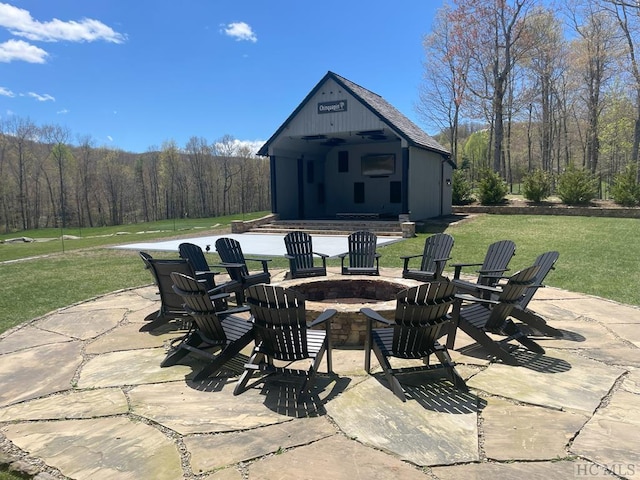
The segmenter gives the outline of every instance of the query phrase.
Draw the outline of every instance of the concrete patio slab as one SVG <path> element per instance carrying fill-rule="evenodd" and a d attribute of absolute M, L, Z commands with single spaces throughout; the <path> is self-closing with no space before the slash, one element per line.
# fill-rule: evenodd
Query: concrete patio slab
<path fill-rule="evenodd" d="M 75 309 L 56 313 L 42 319 L 35 323 L 38 328 L 81 340 L 85 340 L 94 338 L 113 328 L 121 322 L 127 312 L 127 308 L 101 308 L 99 309 Z"/>
<path fill-rule="evenodd" d="M 43 345 L 47 345 L 72 341 L 71 337 L 57 333 L 47 331 L 31 325 L 28 325 L 14 331 L 2 338 L 0 342 L 0 355 Z"/>

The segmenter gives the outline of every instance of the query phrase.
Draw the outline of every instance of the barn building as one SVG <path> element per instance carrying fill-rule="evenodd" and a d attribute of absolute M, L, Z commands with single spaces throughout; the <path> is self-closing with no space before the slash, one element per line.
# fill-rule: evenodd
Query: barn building
<path fill-rule="evenodd" d="M 451 182 L 454 165 L 448 150 L 428 135 L 380 96 L 332 72 L 328 72 L 258 152 L 262 156 L 270 157 L 272 211 L 283 220 L 305 220 L 360 217 L 416 221 L 451 214 Z"/>

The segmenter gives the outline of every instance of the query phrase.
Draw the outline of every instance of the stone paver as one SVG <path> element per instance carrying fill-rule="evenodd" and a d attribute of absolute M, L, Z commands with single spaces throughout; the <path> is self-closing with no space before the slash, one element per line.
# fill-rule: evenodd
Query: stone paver
<path fill-rule="evenodd" d="M 115 478 L 137 480 L 141 479 L 174 480 L 182 477 L 181 459 L 175 444 L 154 427 L 122 417 L 13 424 L 3 427 L 0 431 L 19 447 L 42 459 L 49 464 L 57 468 L 65 475 L 72 478 L 111 480 Z"/>
<path fill-rule="evenodd" d="M 298 480 L 303 478 L 309 480 L 352 480 L 356 479 L 379 480 L 427 480 L 429 477 L 418 469 L 391 456 L 379 451 L 361 445 L 357 440 L 353 441 L 341 436 L 332 436 L 321 441 L 257 461 L 249 466 L 249 479 L 254 480 Z"/>
<path fill-rule="evenodd" d="M 502 399 L 490 398 L 487 405 L 482 412 L 482 426 L 485 440 L 483 446 L 487 459 L 499 461 L 526 460 L 530 461 L 551 460 L 566 457 L 568 444 L 588 419 L 586 415 L 543 408 L 515 404 Z"/>
<path fill-rule="evenodd" d="M 70 389 L 76 371 L 82 363 L 81 350 L 83 345 L 79 342 L 68 342 L 59 344 L 39 346 L 34 348 L 0 356 L 0 406 L 12 404 L 17 402 L 35 398 Z"/>
<path fill-rule="evenodd" d="M 572 410 L 591 415 L 617 380 L 625 371 L 619 367 L 609 366 L 563 350 L 548 349 L 544 356 L 528 354 L 527 366 L 510 366 L 502 364 L 493 364 L 467 381 L 469 387 L 479 389 L 488 393 L 530 404 L 543 406 L 551 408 Z"/>
<path fill-rule="evenodd" d="M 129 408 L 126 396 L 120 388 L 90 390 L 66 392 L 6 407 L 0 409 L 0 422 L 12 421 L 59 419 L 86 418 L 126 414 Z"/>
<path fill-rule="evenodd" d="M 368 378 L 326 405 L 327 412 L 346 435 L 373 447 L 396 454 L 401 458 L 417 465 L 434 465 L 475 461 L 479 459 L 477 436 L 477 397 L 459 392 L 448 384 L 434 382 L 423 386 L 411 388 L 410 394 L 413 398 L 401 405 L 398 398 L 376 378 Z"/>
<path fill-rule="evenodd" d="M 623 476 L 630 478 L 640 478 L 640 436 L 638 432 L 640 428 L 640 395 L 624 391 L 616 391 L 608 404 L 597 411 L 577 436 L 571 448 L 571 452 L 593 461 L 601 465 L 608 465 L 613 472 L 627 472 Z"/>
<path fill-rule="evenodd" d="M 276 381 L 255 382 L 239 397 L 232 393 L 245 357 L 239 356 L 230 367 L 203 382 L 192 382 L 193 373 L 202 367 L 203 361 L 188 355 L 178 366 L 160 368 L 169 340 L 182 334 L 183 322 L 152 322 L 159 303 L 154 285 L 97 298 L 50 314 L 0 336 L 0 455 L 14 457 L 35 470 L 47 464 L 51 479 L 206 479 L 210 480 L 301 479 L 514 479 L 581 478 L 607 477 L 612 471 L 620 478 L 637 478 L 640 471 L 638 431 L 640 420 L 640 309 L 553 288 L 540 289 L 530 306 L 563 332 L 563 338 L 540 339 L 547 353 L 539 356 L 521 350 L 517 354 L 523 366 L 513 367 L 489 361 L 483 349 L 460 331 L 452 356 L 471 390 L 466 395 L 437 375 L 405 375 L 400 378 L 408 399 L 403 403 L 391 393 L 375 363 L 372 376 L 363 370 L 364 352 L 357 348 L 334 350 L 334 376 L 318 375 L 315 395 L 298 404 L 295 397 L 296 384 Z M 384 269 L 383 275 L 400 276 L 399 270 Z M 281 270 L 273 278 L 284 278 Z"/>
<path fill-rule="evenodd" d="M 322 439 L 336 434 L 336 428 L 325 418 L 318 417 L 280 423 L 252 430 L 234 432 L 213 436 L 204 436 L 186 437 L 184 441 L 187 448 L 191 453 L 191 465 L 194 473 L 200 473 L 259 458 L 269 454 L 275 454 L 294 447 L 310 444 Z M 303 474 L 300 478 L 306 478 Z"/>

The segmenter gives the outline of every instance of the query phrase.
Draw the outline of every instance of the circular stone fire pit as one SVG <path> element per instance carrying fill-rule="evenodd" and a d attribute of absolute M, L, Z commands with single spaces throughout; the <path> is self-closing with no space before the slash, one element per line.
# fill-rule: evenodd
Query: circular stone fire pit
<path fill-rule="evenodd" d="M 341 276 L 285 280 L 278 284 L 284 287 L 296 290 L 306 296 L 306 307 L 310 319 L 314 319 L 324 310 L 330 308 L 336 309 L 337 313 L 331 318 L 332 338 L 334 346 L 345 345 L 364 345 L 366 334 L 366 317 L 358 311 L 365 306 L 374 309 L 386 318 L 393 319 L 396 304 L 395 297 L 402 290 L 420 283 L 410 279 L 364 276 Z"/>

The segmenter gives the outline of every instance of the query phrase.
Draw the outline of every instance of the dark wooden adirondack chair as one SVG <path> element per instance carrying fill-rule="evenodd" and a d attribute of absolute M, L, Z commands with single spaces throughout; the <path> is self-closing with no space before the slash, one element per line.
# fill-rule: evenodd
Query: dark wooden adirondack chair
<path fill-rule="evenodd" d="M 455 288 L 447 279 L 427 283 L 401 291 L 397 296 L 395 322 L 388 320 L 370 308 L 364 308 L 360 310 L 368 318 L 365 348 L 365 371 L 370 372 L 371 351 L 373 350 L 389 384 L 391 389 L 402 401 L 406 401 L 405 393 L 396 375 L 403 373 L 440 369 L 444 369 L 452 383 L 461 390 L 468 391 L 466 384 L 456 371 L 446 346 L 439 344 L 438 339 L 448 331 L 450 319 L 449 311 L 455 301 Z M 392 368 L 389 357 L 422 360 L 419 365 L 412 367 Z M 428 360 L 433 353 L 441 363 L 432 366 Z M 390 326 L 386 328 L 373 329 L 374 321 Z"/>
<path fill-rule="evenodd" d="M 515 254 L 516 247 L 514 242 L 510 240 L 503 240 L 494 243 L 489 246 L 483 262 L 481 263 L 461 263 L 453 264 L 454 268 L 454 283 L 459 293 L 476 293 L 476 285 L 495 286 L 503 278 L 506 271 L 508 271 L 508 265 L 510 261 Z M 470 266 L 479 266 L 478 275 L 476 282 L 469 282 L 460 279 L 460 275 L 462 268 Z"/>
<path fill-rule="evenodd" d="M 326 276 L 326 259 L 328 255 L 322 253 L 314 252 L 312 244 L 312 237 L 305 232 L 299 231 L 294 231 L 289 233 L 284 237 L 284 241 L 287 253 L 285 256 L 289 261 L 291 278 L 299 278 L 321 276 Z M 321 265 L 314 265 L 314 256 L 320 257 Z"/>
<path fill-rule="evenodd" d="M 344 253 L 339 255 L 342 265 L 342 274 L 371 275 L 379 275 L 379 260 L 380 254 L 376 253 L 377 243 L 377 237 L 373 232 L 365 231 L 357 231 L 349 235 L 348 240 L 348 253 Z M 345 261 L 348 257 L 348 264 L 345 266 Z"/>
<path fill-rule="evenodd" d="M 548 273 L 552 270 L 559 257 L 559 252 L 555 251 L 550 251 L 542 254 L 537 257 L 533 265 L 539 268 L 534 280 L 532 287 L 528 288 L 518 303 L 515 304 L 511 316 L 531 326 L 535 331 L 548 336 L 562 336 L 562 332 L 548 325 L 544 318 L 528 308 L 529 303 L 539 288 L 544 286 L 543 283 Z"/>
<path fill-rule="evenodd" d="M 532 266 L 515 273 L 502 288 L 498 288 L 486 286 L 479 287 L 483 291 L 498 295 L 497 299 L 482 298 L 466 294 L 457 294 L 456 309 L 457 324 L 453 327 L 458 327 L 486 349 L 493 356 L 507 364 L 518 365 L 517 359 L 510 353 L 513 346 L 509 344 L 510 340 L 515 340 L 531 351 L 537 353 L 544 353 L 544 349 L 528 337 L 526 333 L 509 318 L 514 309 L 528 289 L 534 285 L 539 267 Z M 452 328 L 449 333 L 447 343 L 449 349 L 454 348 L 456 328 Z M 493 339 L 489 334 L 504 337 L 500 339 Z M 470 303 L 461 306 L 461 301 Z"/>
<path fill-rule="evenodd" d="M 156 312 L 154 320 L 162 320 L 188 316 L 183 306 L 182 298 L 173 291 L 173 282 L 170 275 L 174 271 L 192 275 L 192 270 L 188 263 L 182 259 L 155 259 L 146 252 L 138 252 L 145 265 L 151 272 L 154 282 L 157 286 L 160 299 L 160 309 Z M 152 314 L 147 318 L 153 318 Z"/>
<path fill-rule="evenodd" d="M 143 327 L 144 330 L 149 330 L 154 328 L 159 322 L 176 318 L 191 319 L 184 308 L 184 303 L 181 297 L 174 292 L 171 273 L 175 272 L 190 276 L 195 276 L 195 272 L 189 263 L 183 259 L 160 259 L 154 258 L 146 252 L 138 252 L 145 265 L 150 271 L 158 290 L 161 304 L 160 308 L 156 313 L 152 323 Z M 206 290 L 217 309 L 220 312 L 228 310 L 227 295 L 220 287 Z M 200 280 L 200 281 L 206 289 L 206 281 Z M 146 318 L 150 319 L 154 315 L 150 315 Z"/>
<path fill-rule="evenodd" d="M 268 265 L 269 259 L 245 257 L 242 251 L 240 243 L 234 239 L 226 237 L 217 239 L 215 243 L 216 250 L 220 257 L 222 262 L 221 266 L 226 269 L 231 279 L 240 283 L 242 288 L 239 292 L 238 303 L 245 303 L 244 290 L 250 286 L 262 283 L 270 283 L 271 276 L 268 270 Z M 261 263 L 262 271 L 251 273 L 247 265 L 248 261 Z"/>
<path fill-rule="evenodd" d="M 443 233 L 439 233 L 427 237 L 422 255 L 404 256 L 399 258 L 404 259 L 404 264 L 402 276 L 405 278 L 413 279 L 426 282 L 440 279 L 446 263 L 450 258 L 450 253 L 454 244 L 454 240 L 451 235 Z M 410 259 L 421 257 L 420 269 L 409 269 Z"/>
<path fill-rule="evenodd" d="M 242 289 L 242 285 L 237 280 L 231 280 L 216 286 L 215 277 L 219 272 L 212 271 L 206 259 L 203 251 L 199 246 L 192 243 L 184 242 L 179 245 L 179 251 L 180 257 L 186 260 L 191 266 L 195 273 L 197 279 L 204 279 L 207 283 L 207 289 L 217 288 L 218 291 L 235 294 L 236 302 L 240 306 L 239 300 L 243 298 Z"/>
<path fill-rule="evenodd" d="M 234 391 L 236 395 L 246 390 L 246 386 L 254 372 L 258 371 L 268 375 L 278 373 L 303 377 L 304 381 L 297 395 L 298 403 L 307 394 L 312 392 L 315 376 L 326 352 L 328 373 L 332 373 L 330 318 L 337 312 L 333 309 L 327 309 L 314 320 L 307 324 L 304 296 L 293 290 L 271 285 L 262 284 L 252 286 L 247 289 L 247 301 L 253 317 L 255 337 L 255 349 Z M 309 359 L 311 365 L 307 370 L 291 369 L 286 364 Z M 325 324 L 325 330 L 311 330 L 315 325 Z M 280 362 L 277 367 L 273 362 Z M 285 363 L 284 367 L 280 363 Z"/>
<path fill-rule="evenodd" d="M 165 367 L 174 365 L 191 352 L 209 361 L 209 364 L 194 376 L 194 380 L 198 381 L 204 379 L 220 370 L 223 366 L 252 341 L 253 335 L 251 322 L 247 319 L 236 316 L 233 314 L 248 310 L 246 308 L 230 309 L 223 312 L 218 312 L 203 283 L 191 276 L 174 272 L 171 276 L 175 294 L 182 298 L 185 310 L 191 317 L 193 321 L 192 328 L 162 361 L 161 366 Z"/>

